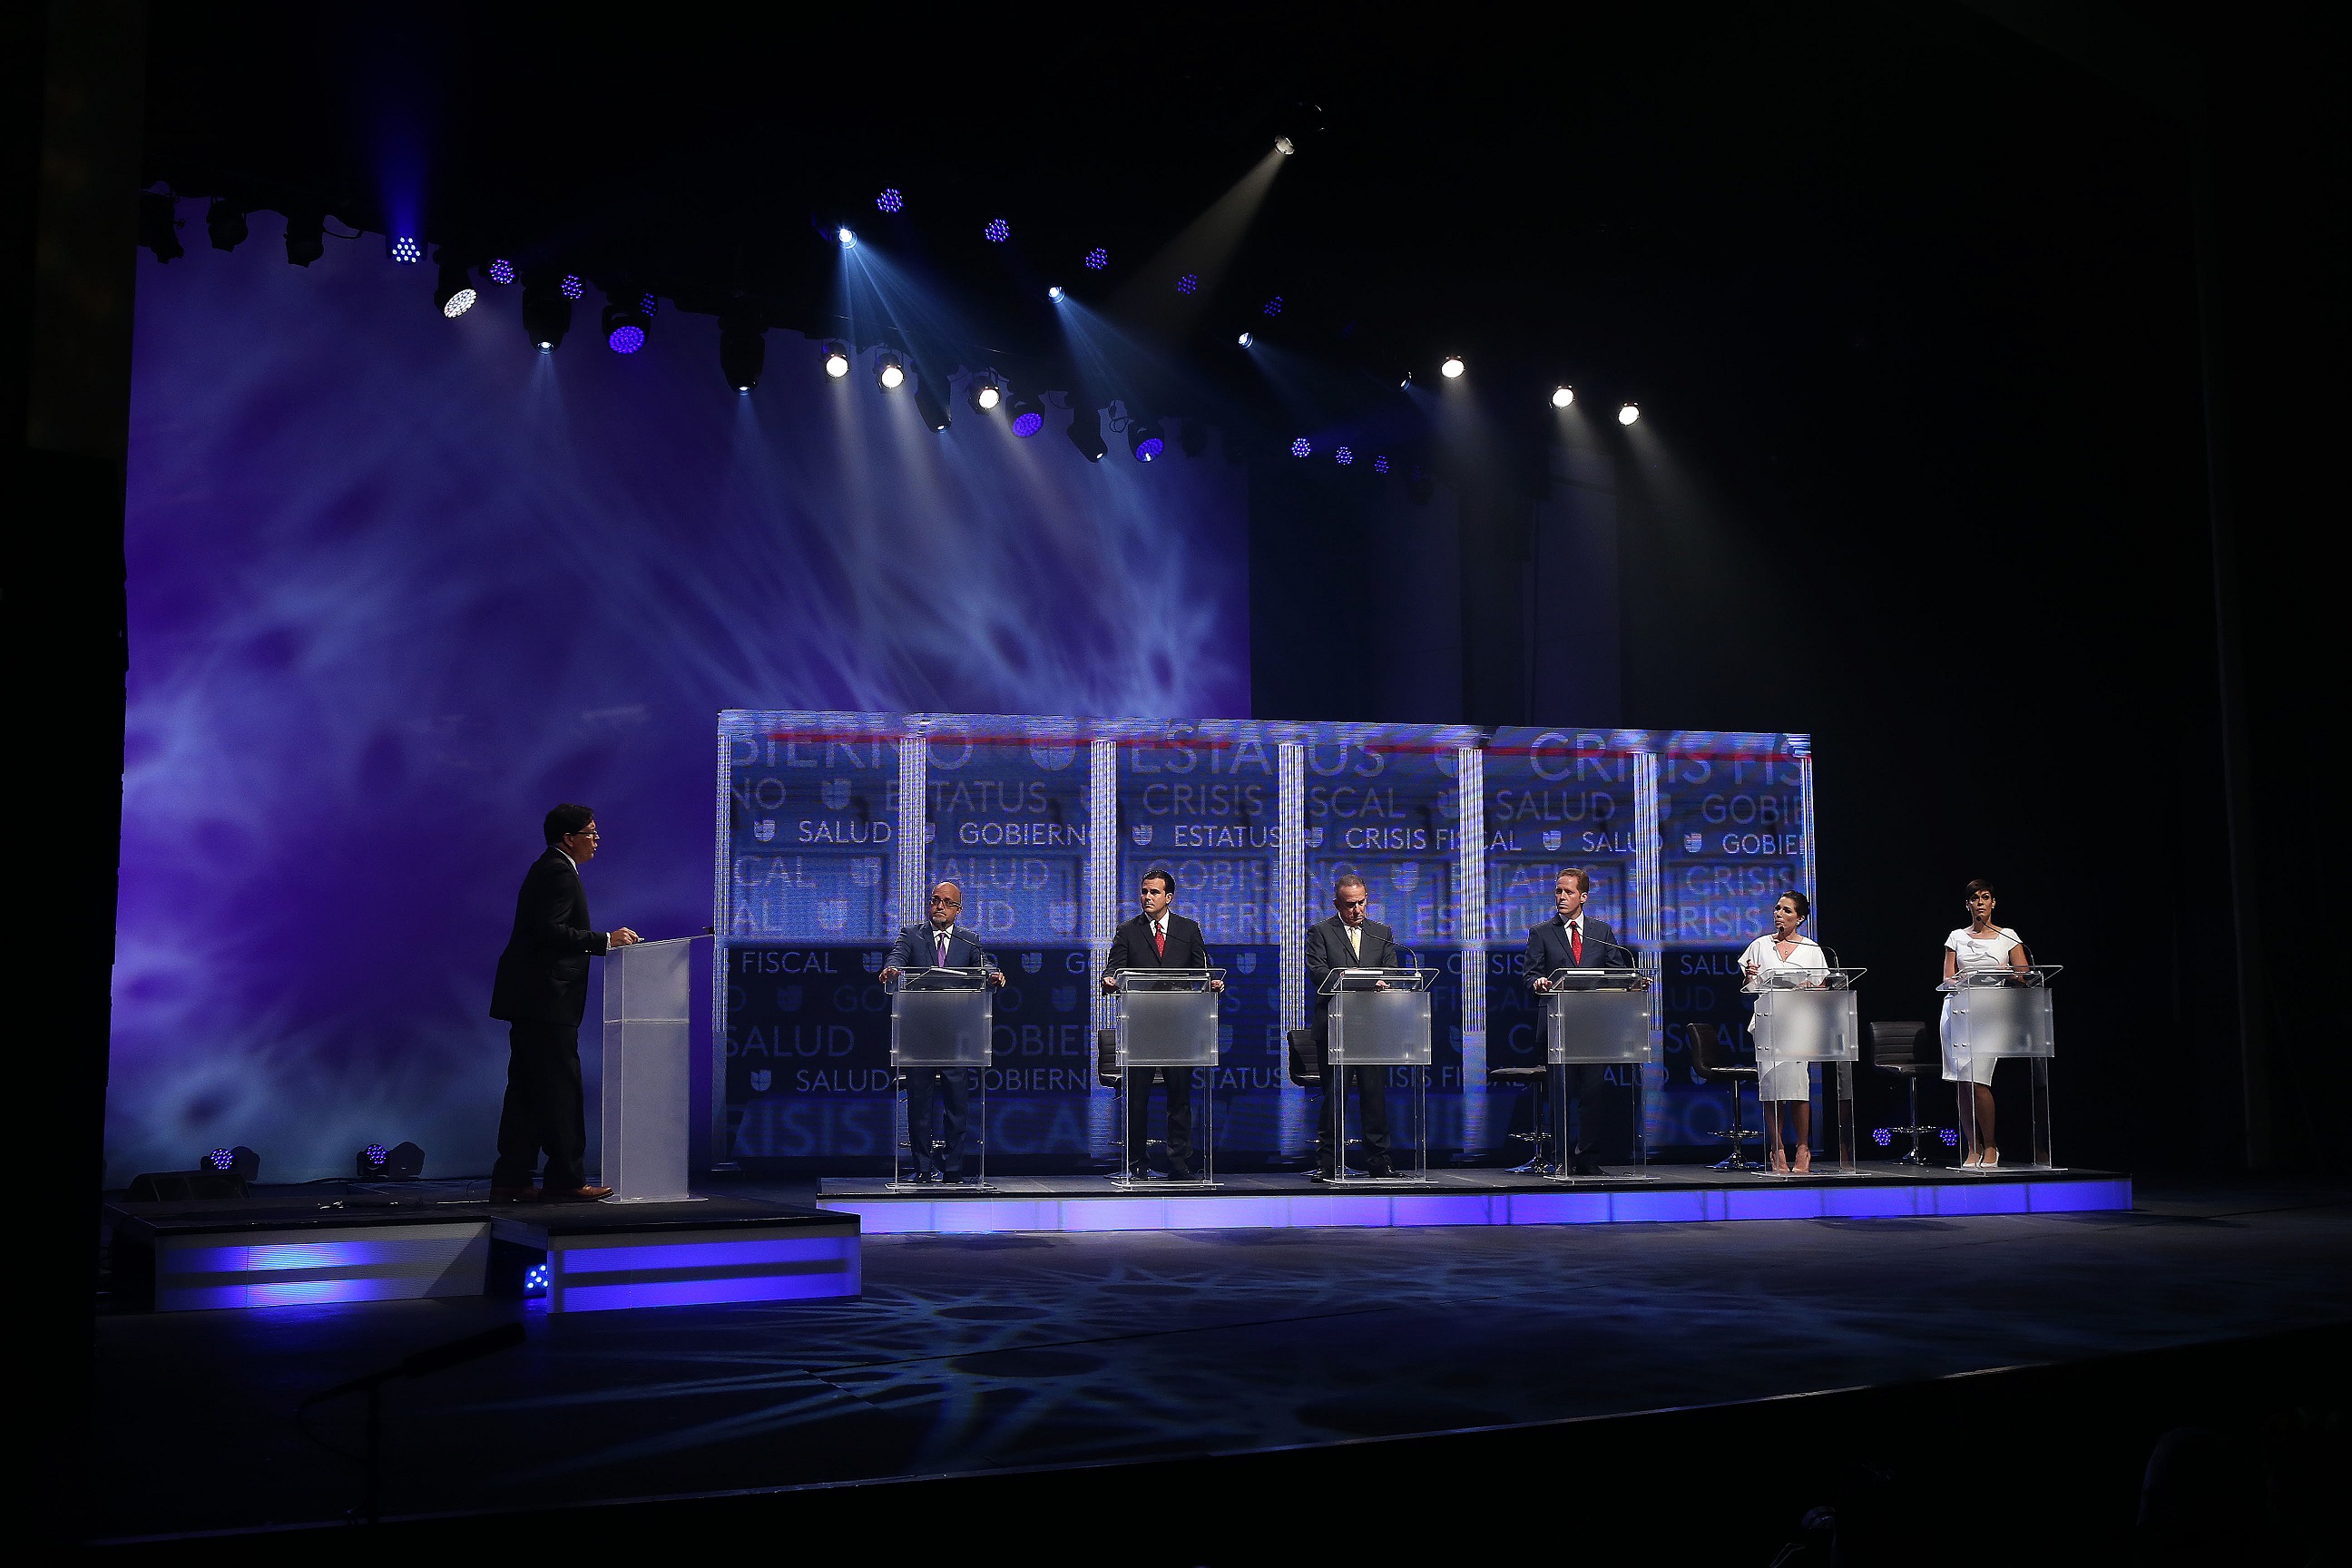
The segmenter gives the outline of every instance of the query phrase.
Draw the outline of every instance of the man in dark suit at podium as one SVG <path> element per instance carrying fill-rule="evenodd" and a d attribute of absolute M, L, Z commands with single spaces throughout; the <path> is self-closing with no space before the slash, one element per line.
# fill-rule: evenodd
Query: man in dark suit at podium
<path fill-rule="evenodd" d="M 593 929 L 579 868 L 597 854 L 601 841 L 592 808 L 569 803 L 550 810 L 542 825 L 547 848 L 528 870 L 519 893 L 512 933 L 498 963 L 490 1016 L 510 1026 L 509 1074 L 499 1122 L 490 1194 L 493 1201 L 551 1200 L 593 1201 L 611 1195 L 611 1188 L 584 1184 L 584 1109 L 578 1038 L 588 991 L 588 958 L 640 940 L 627 927 L 603 933 Z M 533 1181 L 541 1149 L 547 1156 L 543 1188 Z"/>
<path fill-rule="evenodd" d="M 917 1067 L 906 1069 L 908 1143 L 918 1182 L 961 1182 L 973 1068 Z M 935 968 L 983 969 L 992 988 L 1003 986 L 1005 979 L 976 934 L 956 923 L 962 906 L 960 885 L 943 880 L 929 892 L 928 922 L 902 927 L 877 977 L 886 986 L 906 971 Z M 940 1107 L 941 1146 L 935 1152 L 932 1144 L 935 1105 Z"/>
<path fill-rule="evenodd" d="M 1117 990 L 1118 974 L 1129 969 L 1205 969 L 1211 966 L 1203 934 L 1198 923 L 1171 910 L 1175 887 L 1171 872 L 1156 868 L 1146 873 L 1139 883 L 1140 913 L 1118 928 L 1110 945 L 1100 985 L 1107 994 Z M 1192 1179 L 1192 1071 L 1183 1068 L 1130 1069 L 1125 1086 L 1128 1105 L 1129 1174 L 1139 1177 L 1150 1174 L 1143 1155 L 1148 1143 L 1149 1103 L 1154 1081 L 1165 1084 L 1168 1174 L 1174 1180 Z M 1223 990 L 1222 979 L 1212 982 L 1212 990 Z"/>
<path fill-rule="evenodd" d="M 1551 991 L 1550 974 L 1560 968 L 1624 967 L 1634 962 L 1633 952 L 1620 944 L 1609 924 L 1583 912 L 1591 888 L 1589 873 L 1578 868 L 1560 871 L 1555 884 L 1556 917 L 1530 928 L 1523 971 L 1532 991 L 1539 997 Z M 1556 1104 L 1574 1104 L 1570 1121 L 1571 1149 L 1551 1152 L 1572 1174 L 1600 1174 L 1601 1170 L 1591 1158 L 1594 1141 L 1591 1131 L 1598 1089 L 1605 1081 L 1605 1068 L 1593 1064 L 1570 1064 L 1553 1068 L 1549 1075 Z"/>
<path fill-rule="evenodd" d="M 1323 1112 L 1319 1134 L 1318 1173 L 1327 1179 L 1338 1175 L 1346 1158 L 1341 1120 L 1348 1085 L 1335 1080 L 1328 1059 L 1328 1014 L 1331 997 L 1318 994 L 1327 975 L 1335 969 L 1395 967 L 1400 963 L 1391 927 L 1367 920 L 1368 887 L 1361 876 L 1343 875 L 1335 885 L 1335 915 L 1308 929 L 1306 950 L 1307 979 L 1317 994 L 1317 1020 L 1314 1032 L 1323 1089 Z M 1349 1068 L 1346 1076 L 1357 1091 L 1367 1173 L 1378 1178 L 1391 1175 L 1386 1097 L 1387 1068 Z"/>

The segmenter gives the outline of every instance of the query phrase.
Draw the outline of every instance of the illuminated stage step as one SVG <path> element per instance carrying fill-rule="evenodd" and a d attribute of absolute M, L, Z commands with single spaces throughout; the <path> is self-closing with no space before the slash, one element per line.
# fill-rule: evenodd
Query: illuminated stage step
<path fill-rule="evenodd" d="M 152 1278 L 153 1310 L 165 1311 L 348 1303 L 485 1293 L 495 1245 L 544 1257 L 551 1311 L 856 1297 L 860 1291 L 859 1223 L 854 1215 L 727 1197 L 671 1204 L 491 1205 L 422 1182 L 402 1193 L 323 1197 L 288 1188 L 238 1201 L 108 1205 L 118 1280 Z"/>
<path fill-rule="evenodd" d="M 1237 1175 L 1213 1190 L 1118 1188 L 1102 1177 L 1000 1178 L 987 1193 L 942 1188 L 914 1194 L 888 1193 L 879 1181 L 827 1180 L 819 1186 L 818 1208 L 858 1218 L 867 1235 L 1469 1226 L 1535 1226 L 2063 1213 L 2130 1209 L 2133 1192 L 2128 1175 L 2092 1171 L 2004 1172 L 1983 1176 L 1866 1163 L 1854 1175 L 1743 1176 L 1672 1166 L 1648 1181 L 1591 1178 L 1562 1184 L 1487 1171 L 1435 1172 L 1427 1184 L 1360 1184 L 1337 1189 L 1295 1175 Z"/>

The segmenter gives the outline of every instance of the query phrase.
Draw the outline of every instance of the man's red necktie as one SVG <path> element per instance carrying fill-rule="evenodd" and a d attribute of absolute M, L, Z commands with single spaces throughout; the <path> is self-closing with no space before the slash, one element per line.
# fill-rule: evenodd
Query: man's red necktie
<path fill-rule="evenodd" d="M 1165 938 L 1164 928 L 1155 925 L 1154 934 L 1156 956 L 1164 960 L 1165 949 Z"/>
<path fill-rule="evenodd" d="M 1581 947 L 1580 926 L 1571 923 L 1570 930 L 1571 953 L 1572 963 L 1578 966 L 1581 966 Z"/>

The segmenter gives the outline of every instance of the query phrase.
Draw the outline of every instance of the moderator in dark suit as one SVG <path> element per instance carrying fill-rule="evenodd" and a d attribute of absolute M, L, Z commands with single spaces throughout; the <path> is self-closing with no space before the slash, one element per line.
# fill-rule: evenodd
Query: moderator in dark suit
<path fill-rule="evenodd" d="M 1317 993 L 1332 969 L 1399 966 L 1400 962 L 1391 928 L 1365 918 L 1356 944 L 1352 948 L 1345 921 L 1336 914 L 1309 928 L 1305 947 L 1309 987 Z M 1373 1174 L 1388 1174 L 1391 1169 L 1387 1101 L 1387 1068 L 1348 1068 L 1347 1077 L 1357 1091 L 1367 1169 Z M 1326 1174 L 1335 1173 L 1346 1158 L 1340 1121 L 1347 1086 L 1335 1082 L 1328 1060 L 1328 1037 L 1329 997 L 1317 994 L 1314 1034 L 1324 1092 L 1319 1162 Z"/>
<path fill-rule="evenodd" d="M 1562 968 L 1625 967 L 1636 962 L 1632 952 L 1619 943 L 1614 931 L 1606 922 L 1580 912 L 1572 922 L 1579 929 L 1572 933 L 1570 923 L 1556 916 L 1529 929 L 1523 975 L 1529 985 Z M 1606 1080 L 1604 1068 L 1591 1064 L 1564 1064 L 1549 1069 L 1550 1089 L 1559 1106 L 1572 1109 L 1569 1127 L 1570 1149 L 1564 1157 L 1572 1164 L 1590 1164 L 1585 1157 L 1592 1151 L 1597 1092 Z M 1563 1158 L 1560 1151 L 1551 1151 L 1553 1158 Z M 1548 1142 L 1550 1130 L 1540 1129 Z"/>
<path fill-rule="evenodd" d="M 589 958 L 609 951 L 609 934 L 593 929 L 577 865 L 552 844 L 528 869 L 519 893 L 512 933 L 498 962 L 490 1016 L 510 1023 L 509 1074 L 498 1132 L 498 1153 L 491 1182 L 494 1192 L 531 1188 L 541 1149 L 546 1154 L 544 1187 L 553 1193 L 582 1189 L 586 1139 L 578 1035 L 588 995 Z"/>
<path fill-rule="evenodd" d="M 1141 1174 L 1148 1141 L 1150 1098 L 1154 1082 L 1165 1084 L 1169 1174 L 1177 1179 L 1187 1179 L 1192 1174 L 1192 1082 L 1193 1073 L 1181 1068 L 1134 1069 L 1124 1082 L 1129 1115 L 1128 1157 L 1132 1170 Z M 1171 910 L 1164 914 L 1165 953 L 1155 945 L 1151 917 L 1139 914 L 1122 924 L 1113 935 L 1104 970 L 1106 979 L 1129 969 L 1203 969 L 1212 967 L 1202 931 L 1198 923 Z"/>
<path fill-rule="evenodd" d="M 974 1068 L 910 1068 L 905 1070 L 909 1147 L 918 1179 L 961 1179 L 962 1171 L 969 1108 Z M 904 971 L 939 967 L 997 971 L 998 964 L 974 934 L 952 922 L 943 928 L 926 922 L 902 927 L 886 960 L 885 968 Z M 935 1106 L 940 1109 L 940 1143 L 935 1148 L 932 1139 Z"/>

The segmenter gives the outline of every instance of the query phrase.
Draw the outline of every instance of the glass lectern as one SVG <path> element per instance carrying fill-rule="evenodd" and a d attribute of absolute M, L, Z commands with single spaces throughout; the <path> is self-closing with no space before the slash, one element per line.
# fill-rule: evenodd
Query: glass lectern
<path fill-rule="evenodd" d="M 1647 1179 L 1642 1067 L 1658 1059 L 1653 1032 L 1654 994 L 1650 976 L 1637 968 L 1561 968 L 1547 976 L 1547 1061 L 1550 1069 L 1553 1148 L 1560 1152 L 1559 1168 L 1549 1179 L 1571 1183 L 1578 1180 L 1570 1151 L 1569 1066 L 1598 1067 L 1620 1075 L 1631 1089 L 1633 1175 Z"/>
<path fill-rule="evenodd" d="M 986 970 L 931 967 L 907 970 L 892 984 L 891 1033 L 892 1068 L 899 1093 L 892 1188 L 964 1179 L 985 1188 L 985 1070 L 992 1060 L 992 996 Z"/>
<path fill-rule="evenodd" d="M 1855 1142 L 1853 1084 L 1853 1066 L 1859 1061 L 1861 1035 L 1854 983 L 1866 972 L 1861 968 L 1843 969 L 1780 969 L 1762 974 L 1745 988 L 1757 996 L 1753 1027 L 1759 1087 L 1769 1117 L 1774 1099 L 1775 1070 L 1803 1063 L 1809 1086 L 1819 1068 L 1835 1066 L 1834 1079 L 1822 1082 L 1824 1090 L 1833 1090 L 1839 1174 L 1855 1173 Z"/>
<path fill-rule="evenodd" d="M 2025 1168 L 2053 1170 L 2049 1069 L 2055 1050 L 2051 984 L 2062 966 L 2047 965 L 2019 971 L 2006 969 L 1967 972 L 1943 983 L 1938 989 L 1950 994 L 1948 1037 L 1961 1062 L 2017 1058 L 2028 1060 L 2031 1071 L 2031 1162 Z M 1978 1148 L 1975 1095 L 1957 1095 L 1963 1147 Z M 1958 1170 L 2005 1168 L 1962 1166 Z"/>
<path fill-rule="evenodd" d="M 681 938 L 615 947 L 604 958 L 601 1081 L 602 1182 L 614 1189 L 615 1203 L 688 1200 L 690 1077 L 688 1021 L 691 945 L 700 938 Z"/>
<path fill-rule="evenodd" d="M 1327 1018 L 1327 1060 L 1323 1076 L 1324 1094 L 1337 1097 L 1329 1112 L 1339 1146 L 1326 1153 L 1333 1183 L 1427 1179 L 1427 1082 L 1432 1056 L 1430 986 L 1438 972 L 1416 968 L 1348 968 L 1330 971 L 1318 991 L 1330 999 Z M 1386 1097 L 1393 1068 L 1406 1068 L 1410 1083 L 1403 1138 L 1391 1131 L 1389 1164 L 1393 1173 L 1384 1179 L 1352 1171 L 1348 1164 L 1348 1075 L 1351 1069 L 1360 1069 L 1359 1093 Z"/>
<path fill-rule="evenodd" d="M 1165 1146 L 1171 1177 L 1154 1185 L 1213 1186 L 1214 1145 L 1213 1070 L 1219 1058 L 1219 994 L 1212 987 L 1225 973 L 1221 969 L 1129 969 L 1117 975 L 1115 1033 L 1125 1158 L 1113 1184 L 1130 1185 L 1147 1170 L 1148 1110 L 1153 1077 L 1164 1071 L 1167 1101 Z"/>

